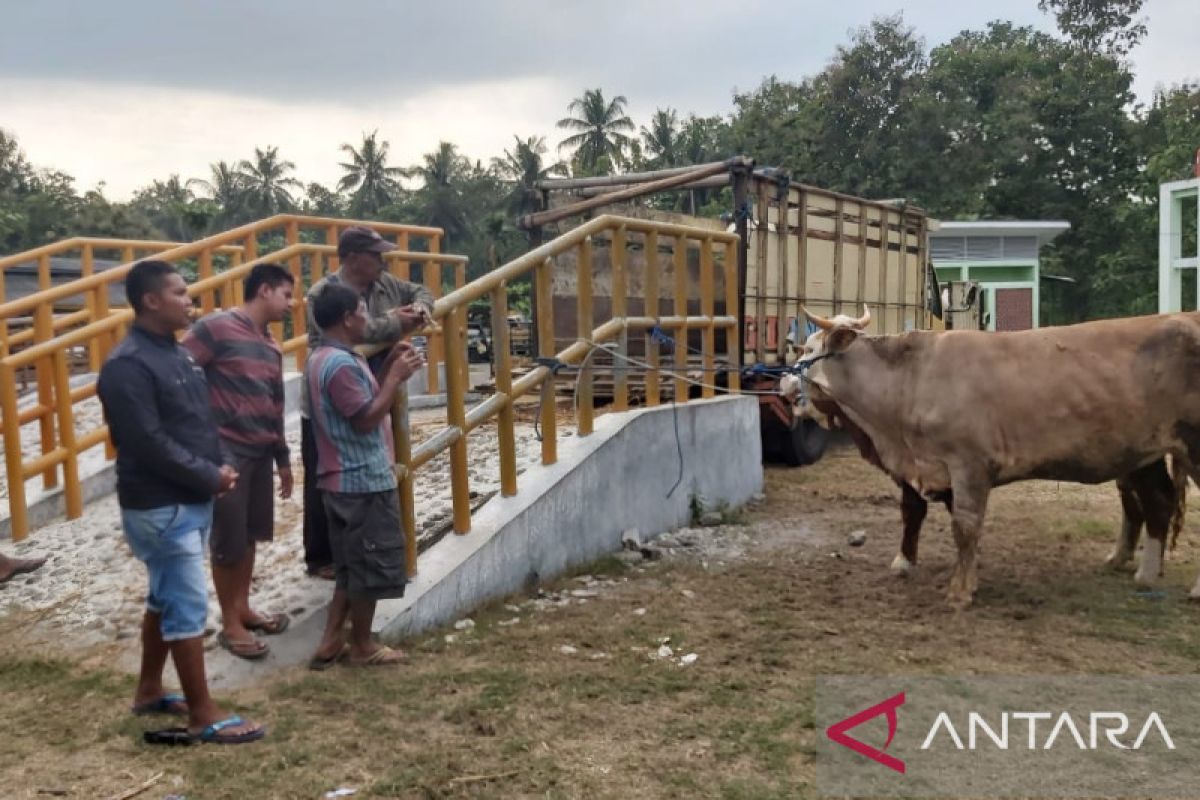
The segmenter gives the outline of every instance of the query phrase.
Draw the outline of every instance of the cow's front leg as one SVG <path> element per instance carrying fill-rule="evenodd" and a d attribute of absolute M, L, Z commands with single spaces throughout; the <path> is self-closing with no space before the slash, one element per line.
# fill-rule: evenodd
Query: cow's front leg
<path fill-rule="evenodd" d="M 1129 564 L 1135 553 L 1145 519 L 1142 507 L 1137 495 L 1132 481 L 1126 476 L 1117 481 L 1123 513 L 1121 528 L 1114 549 L 1104 562 L 1109 568 L 1120 569 Z"/>
<path fill-rule="evenodd" d="M 970 605 L 978 585 L 977 571 L 978 549 L 990 487 L 987 481 L 971 474 L 958 477 L 952 475 L 952 489 L 954 498 L 952 516 L 952 529 L 958 551 L 958 559 L 950 580 L 947 599 L 954 608 L 964 609 Z"/>
<path fill-rule="evenodd" d="M 1129 476 L 1144 517 L 1147 537 L 1142 549 L 1142 556 L 1134 581 L 1141 585 L 1152 585 L 1162 576 L 1163 560 L 1168 533 L 1175 508 L 1176 491 L 1164 459 L 1136 470 Z"/>
<path fill-rule="evenodd" d="M 902 490 L 901 507 L 903 532 L 900 550 L 893 561 L 890 568 L 892 572 L 900 576 L 908 576 L 914 571 L 917 563 L 919 538 L 922 526 L 927 514 L 928 502 L 906 482 L 896 481 Z"/>

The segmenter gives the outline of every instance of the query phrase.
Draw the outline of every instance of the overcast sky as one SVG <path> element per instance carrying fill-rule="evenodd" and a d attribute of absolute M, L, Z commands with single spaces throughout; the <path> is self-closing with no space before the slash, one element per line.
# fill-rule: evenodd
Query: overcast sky
<path fill-rule="evenodd" d="M 933 0 L 861 0 L 857 3 L 675 0 L 493 0 L 390 0 L 5 0 L 0 17 L 0 126 L 17 135 L 30 161 L 72 173 L 83 191 L 104 180 L 108 196 L 121 200 L 156 177 L 207 177 L 209 162 L 247 158 L 256 146 L 277 145 L 303 180 L 333 184 L 340 175 L 338 146 L 375 129 L 390 143 L 393 163 L 412 164 L 443 140 L 455 142 L 466 156 L 486 160 L 513 144 L 512 134 L 546 136 L 553 147 L 561 137 L 553 125 L 585 86 L 628 97 L 631 116 L 640 127 L 657 106 L 706 115 L 729 113 L 733 90 L 755 88 L 766 75 L 795 80 L 819 71 L 848 34 L 877 15 L 901 12 L 930 47 L 997 17 L 1053 31 L 1052 19 L 1038 12 L 1036 0 L 999 0 L 986 4 Z M 1200 77 L 1196 38 L 1200 30 L 1199 0 L 1146 0 L 1149 37 L 1134 54 L 1138 97 L 1148 101 L 1155 86 Z"/>

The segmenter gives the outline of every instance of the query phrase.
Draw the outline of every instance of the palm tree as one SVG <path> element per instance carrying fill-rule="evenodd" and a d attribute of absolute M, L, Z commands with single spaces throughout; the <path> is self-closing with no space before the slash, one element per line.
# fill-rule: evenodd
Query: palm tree
<path fill-rule="evenodd" d="M 641 127 L 641 135 L 646 148 L 651 156 L 651 164 L 657 168 L 670 168 L 680 165 L 681 153 L 680 131 L 677 114 L 674 109 L 656 109 L 649 128 Z"/>
<path fill-rule="evenodd" d="M 364 134 L 361 148 L 357 150 L 349 144 L 341 144 L 341 150 L 350 156 L 350 162 L 339 163 L 346 173 L 337 184 L 338 191 L 348 191 L 352 193 L 350 210 L 353 215 L 377 214 L 381 208 L 391 204 L 401 189 L 397 178 L 408 176 L 404 168 L 387 166 L 389 143 L 377 141 L 377 130 L 368 135 Z"/>
<path fill-rule="evenodd" d="M 294 208 L 296 202 L 288 189 L 302 189 L 301 182 L 287 175 L 296 168 L 294 162 L 279 160 L 277 147 L 269 147 L 264 150 L 256 147 L 254 161 L 242 160 L 238 167 L 238 172 L 245 185 L 247 207 L 258 216 L 268 216 Z"/>
<path fill-rule="evenodd" d="M 543 137 L 531 136 L 524 140 L 514 136 L 516 147 L 512 150 L 504 150 L 504 158 L 492 158 L 492 169 L 512 188 L 505 200 L 511 212 L 520 215 L 536 209 L 540 201 L 540 193 L 536 183 L 553 175 L 564 175 L 568 172 L 562 161 L 546 166 L 543 157 L 549 150 Z"/>
<path fill-rule="evenodd" d="M 423 179 L 423 185 L 416 193 L 415 200 L 424 223 L 443 228 L 449 240 L 459 240 L 466 234 L 468 227 L 465 198 L 462 188 L 470 175 L 471 167 L 470 162 L 458 152 L 454 143 L 440 142 L 437 150 L 424 156 L 422 162 L 407 172 Z"/>
<path fill-rule="evenodd" d="M 557 128 L 575 132 L 560 143 L 559 148 L 569 148 L 573 150 L 573 158 L 585 174 L 609 173 L 620 162 L 623 150 L 633 141 L 625 133 L 637 130 L 625 111 L 627 99 L 619 95 L 606 102 L 601 89 L 589 89 L 569 104 L 568 111 L 576 116 L 568 116 L 558 121 Z"/>
<path fill-rule="evenodd" d="M 207 193 L 220 209 L 220 213 L 215 221 L 219 227 L 241 220 L 245 210 L 246 198 L 245 180 L 236 167 L 223 160 L 210 165 L 210 180 L 198 179 L 188 179 L 186 186 L 190 189 L 194 186 Z"/>

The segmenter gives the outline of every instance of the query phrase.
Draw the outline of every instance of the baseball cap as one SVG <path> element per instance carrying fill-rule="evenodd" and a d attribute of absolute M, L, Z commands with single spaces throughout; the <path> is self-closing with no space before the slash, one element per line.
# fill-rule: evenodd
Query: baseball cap
<path fill-rule="evenodd" d="M 398 249 L 396 245 L 386 240 L 377 232 L 364 226 L 351 226 L 342 231 L 339 237 L 337 248 L 338 257 L 342 258 L 351 253 L 365 252 L 384 253 Z"/>

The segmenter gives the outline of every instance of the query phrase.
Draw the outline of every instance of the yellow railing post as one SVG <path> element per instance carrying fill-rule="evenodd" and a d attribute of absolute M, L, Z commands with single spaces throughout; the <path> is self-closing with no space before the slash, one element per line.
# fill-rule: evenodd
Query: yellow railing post
<path fill-rule="evenodd" d="M 299 224 L 297 220 L 293 219 L 287 223 L 285 230 L 285 246 L 291 247 L 299 243 Z M 299 255 L 295 255 L 288 258 L 285 266 L 295 278 L 299 287 L 301 282 L 300 261 Z M 281 321 L 270 325 L 271 332 L 277 342 L 283 343 L 284 339 L 284 327 Z M 293 315 L 293 331 L 295 330 Z"/>
<path fill-rule="evenodd" d="M 674 313 L 676 317 L 683 318 L 687 316 L 687 260 L 688 240 L 684 235 L 675 236 L 673 257 Z M 673 361 L 676 377 L 674 388 L 674 402 L 686 402 L 688 396 L 688 384 L 681 378 L 687 373 L 688 329 L 684 323 L 675 328 L 674 357 Z"/>
<path fill-rule="evenodd" d="M 438 366 L 445 363 L 443 332 L 433 332 L 427 336 L 427 354 L 428 358 L 427 373 L 427 393 L 436 395 L 440 390 Z M 432 260 L 428 260 L 423 263 L 422 272 L 422 280 L 424 285 L 431 293 L 435 301 L 442 296 L 440 263 Z"/>
<path fill-rule="evenodd" d="M 43 358 L 35 362 L 39 411 L 38 417 L 41 437 L 41 451 L 44 456 L 55 448 L 53 381 L 52 368 L 47 359 Z M 54 338 L 53 331 L 52 306 L 48 304 L 39 305 L 34 314 L 35 343 L 48 342 Z M 56 468 L 50 465 L 43 473 L 43 486 L 48 489 L 58 486 Z"/>
<path fill-rule="evenodd" d="M 91 244 L 83 244 L 81 255 L 81 277 L 85 278 L 94 275 L 94 250 Z M 101 366 L 102 358 L 98 341 L 94 340 L 88 344 L 88 363 L 90 372 L 98 372 Z M 87 292 L 85 296 L 85 306 L 87 310 L 87 324 L 99 320 L 95 292 Z"/>
<path fill-rule="evenodd" d="M 401 279 L 407 281 L 411 281 L 411 262 L 407 259 L 392 259 L 391 263 L 392 269 L 392 274 Z M 397 245 L 399 250 L 405 252 L 409 251 L 409 234 L 406 232 L 400 232 L 397 236 Z"/>
<path fill-rule="evenodd" d="M 555 358 L 556 351 L 552 299 L 552 278 L 553 262 L 552 258 L 546 258 L 536 268 L 535 284 L 536 282 L 538 347 L 539 356 L 545 358 Z M 553 371 L 549 370 L 541 386 L 541 406 L 540 410 L 542 463 L 548 466 L 557 462 L 556 434 L 556 383 Z"/>
<path fill-rule="evenodd" d="M 7 490 L 10 513 L 10 531 L 13 541 L 22 541 L 28 533 L 28 522 L 26 505 L 25 482 L 23 475 L 23 456 L 20 444 L 20 424 L 17 403 L 15 369 L 0 361 L 0 423 L 3 427 Z"/>
<path fill-rule="evenodd" d="M 335 247 L 338 243 L 339 233 L 337 224 L 331 224 L 326 227 L 326 244 Z M 340 262 L 336 254 L 330 255 L 327 268 L 329 274 L 332 274 L 338 270 Z M 313 281 L 315 284 L 316 278 L 314 275 Z"/>
<path fill-rule="evenodd" d="M 628 292 L 627 269 L 626 227 L 620 224 L 613 233 L 611 240 L 612 314 L 613 319 L 624 319 L 627 315 L 626 301 Z M 618 412 L 627 410 L 629 401 L 628 380 L 628 364 L 621 358 L 616 358 L 613 365 L 613 409 Z M 628 331 L 623 329 L 618 337 L 618 354 L 628 357 Z"/>
<path fill-rule="evenodd" d="M 590 235 L 578 245 L 577 274 L 577 321 L 578 335 L 581 340 L 590 340 L 594 326 L 592 273 L 593 251 Z M 593 393 L 593 373 L 592 362 L 596 355 L 592 354 L 577 377 L 576 397 L 578 405 L 577 414 L 578 435 L 583 436 L 590 435 L 593 431 L 594 420 Z"/>
<path fill-rule="evenodd" d="M 418 558 L 414 489 L 414 475 L 411 466 L 411 440 L 408 403 L 409 396 L 406 384 L 401 384 L 394 399 L 391 415 L 391 421 L 396 461 L 405 468 L 398 482 L 398 489 L 401 519 L 404 527 L 406 552 L 406 570 L 410 578 L 417 574 Z"/>
<path fill-rule="evenodd" d="M 52 285 L 51 267 L 50 256 L 47 254 L 41 254 L 38 259 L 38 280 L 39 290 L 44 291 L 50 289 Z"/>
<path fill-rule="evenodd" d="M 211 249 L 205 248 L 198 256 L 198 274 L 199 280 L 204 280 L 212 277 L 214 273 L 213 268 L 213 255 Z M 214 291 L 206 291 L 201 294 L 200 300 L 202 313 L 206 315 L 210 313 L 214 310 Z"/>
<path fill-rule="evenodd" d="M 79 477 L 73 414 L 73 403 L 71 395 L 68 360 L 69 350 L 64 348 L 56 351 L 53 357 L 53 367 L 55 383 L 55 400 L 60 442 L 65 452 L 63 464 L 65 510 L 68 519 L 76 519 L 82 515 L 82 496 Z"/>
<path fill-rule="evenodd" d="M 453 264 L 454 272 L 454 284 L 456 290 L 461 288 L 465 285 L 466 269 L 466 264 L 462 262 Z M 462 359 L 462 374 L 465 392 L 470 392 L 471 388 L 470 371 L 470 357 Z M 465 325 L 469 320 L 469 304 L 464 309 L 464 337 L 466 337 L 466 330 Z M 464 341 L 469 341 L 469 338 L 465 338 Z"/>
<path fill-rule="evenodd" d="M 292 335 L 301 339 L 301 344 L 296 350 L 294 356 L 297 371 L 303 371 L 307 356 L 307 315 L 304 301 L 305 291 L 301 258 L 297 257 L 293 262 L 291 272 L 295 282 L 292 309 L 291 307 Z M 320 268 L 321 254 L 315 251 L 308 254 L 311 280 L 315 282 Z"/>
<path fill-rule="evenodd" d="M 723 267 L 724 271 L 726 316 L 737 318 L 738 304 L 737 250 L 735 243 L 727 242 L 725 246 L 724 262 Z M 729 392 L 736 393 L 740 391 L 740 328 L 736 323 L 732 327 L 726 327 L 726 361 L 729 366 L 727 377 Z"/>
<path fill-rule="evenodd" d="M 655 319 L 659 317 L 658 295 L 659 291 L 658 274 L 658 239 L 656 230 L 650 230 L 645 234 L 644 249 L 645 272 L 644 279 L 644 316 Z M 645 374 L 646 405 L 652 407 L 660 404 L 659 368 L 660 364 L 658 343 L 654 341 L 651 333 L 647 332 L 644 338 L 647 363 L 652 367 Z"/>
<path fill-rule="evenodd" d="M 7 316 L 0 318 L 0 359 L 9 355 L 8 326 Z M 4 274 L 4 270 L 0 269 L 0 303 L 7 302 Z"/>
<path fill-rule="evenodd" d="M 517 491 L 517 480 L 515 446 L 515 418 L 512 393 L 512 366 L 507 315 L 507 285 L 503 282 L 491 292 L 492 308 L 492 340 L 495 363 L 495 384 L 497 394 L 502 395 L 507 399 L 498 414 L 498 438 L 501 484 L 501 494 L 506 497 L 515 495 Z"/>
<path fill-rule="evenodd" d="M 462 378 L 462 362 L 465 358 L 466 323 L 467 319 L 466 305 L 461 305 L 443 318 L 442 328 L 444 332 L 446 349 L 446 384 L 447 420 L 448 426 L 462 433 L 450 447 L 450 460 L 454 529 L 459 535 L 470 531 L 471 521 L 465 410 L 465 387 Z"/>
<path fill-rule="evenodd" d="M 701 315 L 708 317 L 709 321 L 702 331 L 703 346 L 702 371 L 703 379 L 702 397 L 706 399 L 715 396 L 714 380 L 715 364 L 715 326 L 712 320 L 715 315 L 714 296 L 714 288 L 713 241 L 709 236 L 701 240 L 700 263 L 700 306 Z"/>

